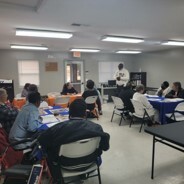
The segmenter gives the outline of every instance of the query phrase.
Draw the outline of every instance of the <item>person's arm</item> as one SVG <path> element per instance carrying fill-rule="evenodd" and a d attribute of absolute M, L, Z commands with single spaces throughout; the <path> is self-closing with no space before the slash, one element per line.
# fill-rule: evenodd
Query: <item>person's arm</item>
<path fill-rule="evenodd" d="M 78 92 L 73 86 L 72 90 L 73 88 L 73 93 L 78 94 Z"/>
<path fill-rule="evenodd" d="M 146 96 L 142 95 L 141 99 L 142 103 L 146 109 L 150 109 L 153 108 L 153 107 L 148 100 Z"/>
<path fill-rule="evenodd" d="M 129 72 L 128 70 L 124 70 L 124 74 L 123 72 L 124 75 L 119 78 L 123 81 L 129 81 L 130 77 Z"/>
<path fill-rule="evenodd" d="M 118 76 L 119 78 L 119 71 L 116 71 L 113 77 L 116 81 Z"/>
<path fill-rule="evenodd" d="M 30 112 L 28 121 L 28 125 L 27 130 L 30 132 L 36 132 L 41 125 L 42 125 L 41 121 L 42 121 L 40 117 L 39 118 L 39 113 L 37 111 L 33 111 L 31 112 Z"/>
<path fill-rule="evenodd" d="M 175 94 L 175 91 L 172 90 L 164 97 L 169 98 L 173 98 Z"/>

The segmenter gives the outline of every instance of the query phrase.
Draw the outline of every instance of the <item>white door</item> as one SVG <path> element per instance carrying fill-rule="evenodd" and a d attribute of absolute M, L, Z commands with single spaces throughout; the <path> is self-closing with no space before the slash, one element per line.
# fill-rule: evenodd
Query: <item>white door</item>
<path fill-rule="evenodd" d="M 84 90 L 84 74 L 83 61 L 65 61 L 65 83 L 67 82 L 71 82 L 76 90 L 80 93 L 82 93 Z"/>

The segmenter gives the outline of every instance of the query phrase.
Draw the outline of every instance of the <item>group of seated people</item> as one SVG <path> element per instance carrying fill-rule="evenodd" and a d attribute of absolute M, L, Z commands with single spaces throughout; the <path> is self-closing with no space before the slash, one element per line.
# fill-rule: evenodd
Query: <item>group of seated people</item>
<path fill-rule="evenodd" d="M 82 98 L 74 100 L 69 106 L 69 120 L 65 122 L 60 123 L 47 130 L 42 128 L 42 119 L 39 113 L 39 109 L 41 101 L 41 96 L 38 91 L 38 87 L 34 84 L 26 83 L 22 92 L 22 97 L 25 97 L 27 101 L 25 105 L 19 110 L 7 101 L 7 93 L 5 89 L 0 88 L 0 123 L 1 127 L 5 130 L 9 138 L 10 143 L 23 140 L 23 139 L 31 137 L 40 131 L 43 132 L 43 136 L 40 137 L 40 143 L 44 146 L 46 151 L 51 154 L 53 159 L 56 159 L 57 157 L 56 153 L 53 153 L 53 144 L 56 143 L 61 145 L 65 143 L 79 139 L 90 137 L 99 136 L 101 137 L 99 156 L 102 152 L 102 150 L 108 150 L 109 146 L 109 134 L 105 133 L 100 125 L 92 122 L 86 119 L 86 109 L 89 108 L 89 109 L 94 108 L 93 105 L 86 106 L 85 99 L 89 96 L 98 96 L 96 103 L 98 107 L 99 113 L 103 114 L 102 113 L 101 102 L 97 91 L 94 86 L 96 86 L 92 80 L 88 80 L 86 86 L 87 88 L 82 95 Z M 77 94 L 77 92 L 70 83 L 67 83 L 61 94 Z M 48 160 L 51 171 L 52 176 L 54 180 L 58 180 L 58 174 L 57 170 L 50 160 Z M 14 149 L 24 149 L 29 146 L 30 146 L 30 142 L 15 145 Z M 56 181 L 55 183 L 61 183 Z"/>
<path fill-rule="evenodd" d="M 133 90 L 131 82 L 128 82 L 124 88 L 120 91 L 118 98 L 119 96 L 122 100 L 127 110 L 132 113 L 134 112 L 134 109 L 131 99 L 141 102 L 141 103 L 146 109 L 150 117 L 154 117 L 154 118 L 153 122 L 157 124 L 159 123 L 159 114 L 158 110 L 154 109 L 152 105 L 150 103 L 147 98 L 144 94 L 146 91 L 144 85 L 138 85 L 135 90 Z M 180 82 L 174 82 L 171 89 L 168 82 L 166 81 L 164 81 L 161 85 L 161 86 L 157 91 L 155 95 L 162 97 L 169 98 L 183 98 L 184 100 L 184 88 L 183 90 Z"/>

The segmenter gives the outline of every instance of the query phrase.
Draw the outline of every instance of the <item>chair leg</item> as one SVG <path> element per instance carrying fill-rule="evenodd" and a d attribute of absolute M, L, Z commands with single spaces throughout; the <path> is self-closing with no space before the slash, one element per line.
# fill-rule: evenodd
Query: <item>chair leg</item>
<path fill-rule="evenodd" d="M 98 166 L 97 173 L 98 171 L 98 176 L 99 184 L 101 184 L 101 176 L 99 167 Z"/>
<path fill-rule="evenodd" d="M 143 117 L 141 124 L 141 126 L 139 132 L 141 132 L 143 124 L 145 124 L 145 122 L 143 121 L 145 121 Z"/>
<path fill-rule="evenodd" d="M 113 112 L 111 119 L 111 123 L 112 122 L 114 115 L 114 109 Z"/>
<path fill-rule="evenodd" d="M 119 127 L 121 125 L 122 119 L 124 119 L 122 115 L 120 120 Z"/>
<path fill-rule="evenodd" d="M 134 123 L 133 120 L 133 116 L 132 116 L 129 127 L 131 127 L 132 123 Z"/>

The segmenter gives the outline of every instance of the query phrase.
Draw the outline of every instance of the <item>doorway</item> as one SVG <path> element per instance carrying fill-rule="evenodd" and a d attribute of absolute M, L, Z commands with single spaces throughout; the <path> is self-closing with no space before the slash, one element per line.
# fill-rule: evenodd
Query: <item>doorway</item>
<path fill-rule="evenodd" d="M 74 88 L 80 93 L 82 93 L 84 90 L 84 72 L 83 61 L 65 61 L 65 83 L 67 82 L 71 82 Z"/>

